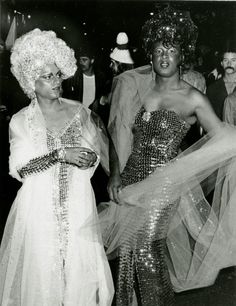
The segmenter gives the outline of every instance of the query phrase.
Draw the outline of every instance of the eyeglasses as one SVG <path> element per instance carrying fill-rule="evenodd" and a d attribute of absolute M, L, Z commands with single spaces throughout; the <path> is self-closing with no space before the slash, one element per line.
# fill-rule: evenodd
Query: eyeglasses
<path fill-rule="evenodd" d="M 62 72 L 60 71 L 58 71 L 55 75 L 52 73 L 46 74 L 39 77 L 40 78 L 49 82 L 51 82 L 55 80 L 55 79 L 58 80 L 62 80 L 63 76 Z"/>

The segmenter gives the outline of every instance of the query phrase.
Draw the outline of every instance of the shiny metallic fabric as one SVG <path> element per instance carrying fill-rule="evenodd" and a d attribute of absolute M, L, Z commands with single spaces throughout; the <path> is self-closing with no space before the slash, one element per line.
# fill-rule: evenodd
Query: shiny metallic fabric
<path fill-rule="evenodd" d="M 128 306 L 132 304 L 134 289 L 138 300 L 138 305 L 145 306 L 169 306 L 174 305 L 174 295 L 165 258 L 166 246 L 165 239 L 170 219 L 176 209 L 177 203 L 168 202 L 168 192 L 171 182 L 166 180 L 163 185 L 163 205 L 156 205 L 151 203 L 149 211 L 147 213 L 145 225 L 138 234 L 135 249 L 131 251 L 131 246 L 128 241 L 120 248 L 119 267 L 116 295 L 116 306 Z M 165 166 L 166 163 L 177 156 L 181 142 L 191 126 L 183 120 L 174 111 L 161 109 L 153 112 L 148 112 L 142 107 L 136 116 L 133 131 L 134 139 L 132 152 L 121 176 L 123 187 L 141 181 L 151 174 L 156 168 Z M 157 199 L 161 203 L 162 199 Z"/>
<path fill-rule="evenodd" d="M 62 292 L 64 291 L 66 284 L 65 274 L 66 264 L 66 260 L 68 241 L 69 228 L 68 211 L 68 194 L 70 183 L 69 179 L 70 175 L 70 170 L 72 166 L 66 163 L 56 163 L 53 173 L 53 178 L 54 182 L 53 187 L 53 198 L 55 221 L 57 225 L 58 241 L 59 248 L 60 252 L 61 263 L 60 272 L 61 270 L 62 288 Z M 71 125 L 64 128 L 58 133 L 47 131 L 47 146 L 50 151 L 61 148 L 70 148 L 77 147 L 81 146 L 81 126 L 80 119 L 77 115 L 73 121 Z"/>

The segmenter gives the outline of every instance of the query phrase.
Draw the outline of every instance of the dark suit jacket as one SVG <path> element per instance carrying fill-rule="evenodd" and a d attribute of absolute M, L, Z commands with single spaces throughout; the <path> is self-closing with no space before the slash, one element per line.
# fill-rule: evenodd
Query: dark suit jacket
<path fill-rule="evenodd" d="M 211 84 L 207 89 L 206 94 L 211 103 L 212 106 L 215 112 L 220 119 L 223 120 L 223 115 L 224 101 L 228 94 L 222 77 Z M 235 92 L 235 87 L 234 90 Z"/>
<path fill-rule="evenodd" d="M 74 100 L 78 100 L 78 101 L 82 102 L 83 94 L 83 74 L 81 70 L 77 69 L 77 70 L 74 76 L 64 81 L 62 85 L 63 91 L 63 97 Z M 105 94 L 106 79 L 104 74 L 101 72 L 95 72 L 95 100 L 100 99 L 101 96 Z"/>

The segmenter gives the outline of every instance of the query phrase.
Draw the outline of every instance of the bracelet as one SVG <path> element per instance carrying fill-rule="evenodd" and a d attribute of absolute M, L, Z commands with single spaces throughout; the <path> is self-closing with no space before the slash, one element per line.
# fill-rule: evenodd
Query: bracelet
<path fill-rule="evenodd" d="M 66 160 L 66 150 L 63 148 L 61 148 L 57 150 L 57 158 L 59 162 L 64 162 L 65 164 Z"/>
<path fill-rule="evenodd" d="M 40 157 L 37 157 L 30 160 L 27 164 L 17 171 L 21 178 L 24 178 L 30 175 L 36 174 L 46 170 L 57 163 L 58 159 L 57 155 L 58 155 L 57 150 L 55 150 L 51 152 Z"/>

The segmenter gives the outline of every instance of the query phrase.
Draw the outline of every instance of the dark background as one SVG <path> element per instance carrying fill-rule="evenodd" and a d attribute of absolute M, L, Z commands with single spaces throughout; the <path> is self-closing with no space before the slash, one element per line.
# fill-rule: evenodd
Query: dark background
<path fill-rule="evenodd" d="M 165 1 L 119 1 L 61 0 L 48 1 L 46 0 L 1 0 L 2 6 L 1 30 L 2 34 L 2 39 L 5 40 L 7 34 L 14 14 L 17 19 L 17 36 L 18 36 L 36 27 L 47 30 L 52 29 L 73 48 L 76 50 L 84 40 L 89 40 L 97 50 L 99 58 L 108 56 L 112 47 L 114 49 L 116 36 L 118 32 L 124 31 L 128 34 L 130 42 L 130 47 L 138 49 L 138 60 L 141 65 L 144 61 L 141 49 L 140 36 L 140 31 L 144 21 L 150 18 L 150 13 L 154 11 L 156 3 L 165 3 Z M 234 36 L 236 27 L 236 2 L 230 1 L 171 1 L 172 6 L 189 10 L 194 21 L 199 29 L 198 45 L 203 44 L 214 50 L 219 49 L 226 36 Z M 32 18 L 27 18 L 29 14 Z"/>

